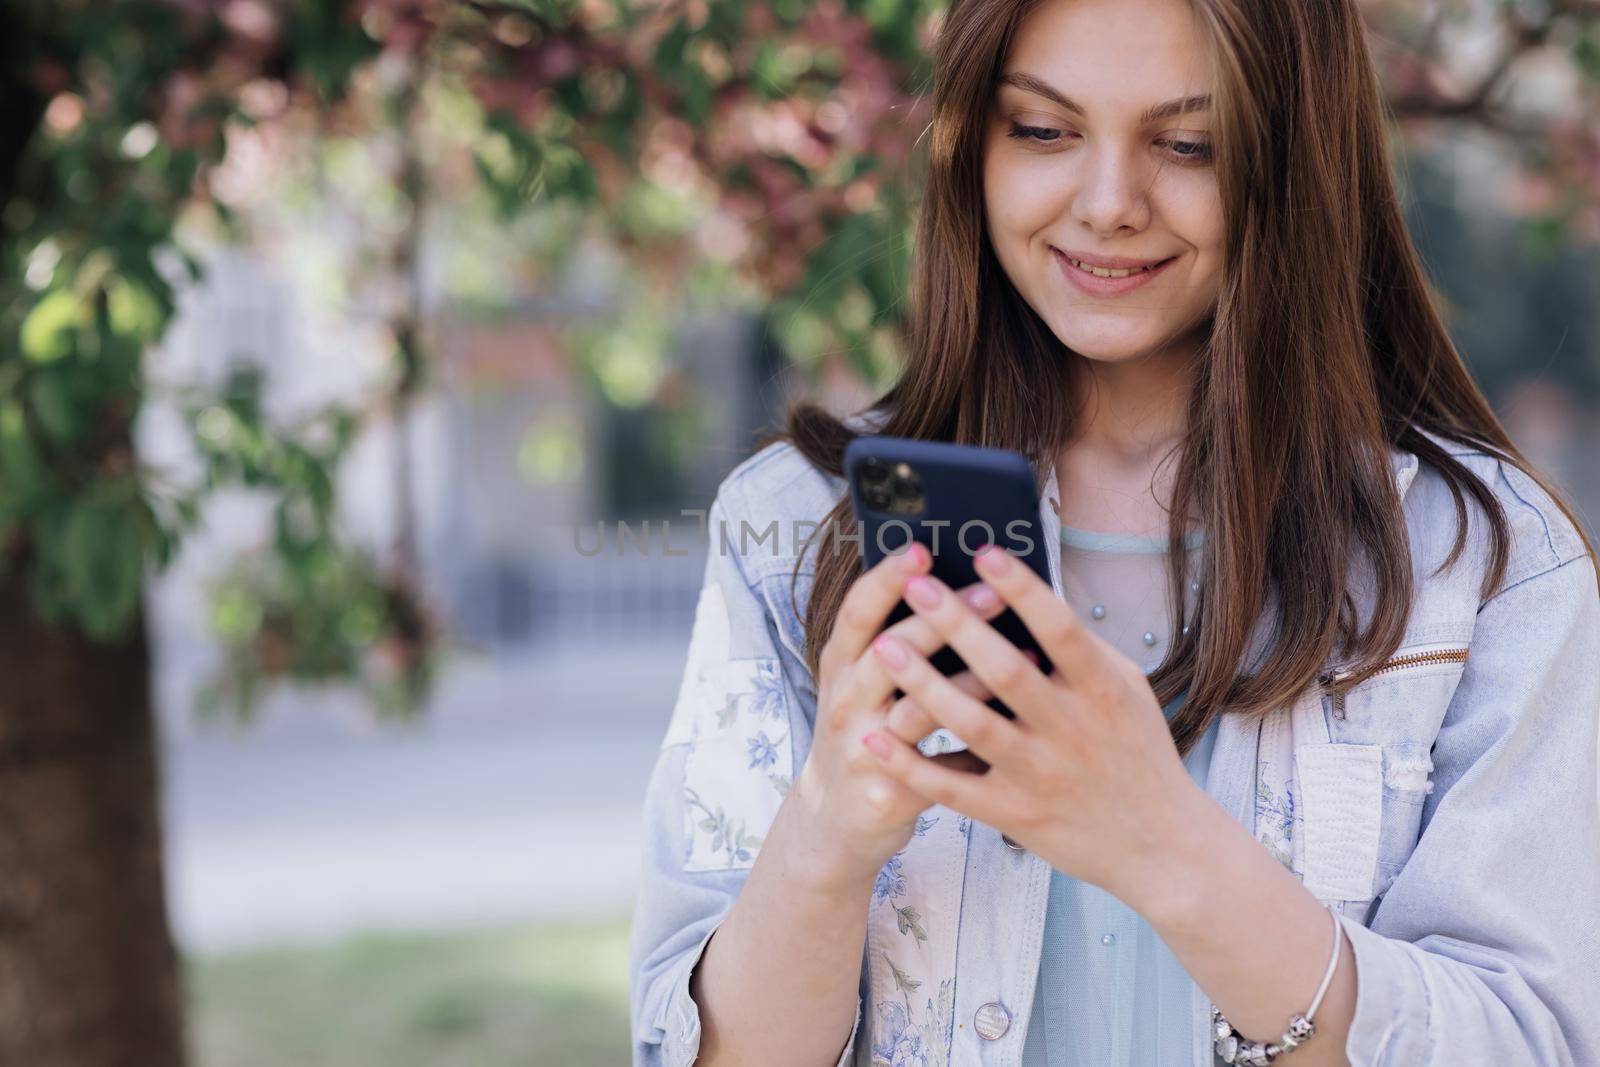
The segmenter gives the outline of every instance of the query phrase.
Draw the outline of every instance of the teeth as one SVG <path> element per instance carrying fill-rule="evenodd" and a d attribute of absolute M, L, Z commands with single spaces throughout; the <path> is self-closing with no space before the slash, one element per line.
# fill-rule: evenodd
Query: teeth
<path fill-rule="evenodd" d="M 1111 269 L 1096 267 L 1069 258 L 1069 260 L 1076 268 L 1099 277 L 1112 278 L 1122 278 L 1137 273 L 1146 272 L 1154 268 L 1150 266 L 1134 269 Z"/>

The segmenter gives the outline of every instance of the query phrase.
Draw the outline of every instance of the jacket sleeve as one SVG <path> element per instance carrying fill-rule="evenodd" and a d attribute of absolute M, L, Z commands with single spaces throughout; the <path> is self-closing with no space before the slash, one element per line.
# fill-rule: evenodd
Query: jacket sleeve
<path fill-rule="evenodd" d="M 1453 1067 L 1460 1064 L 1600 1065 L 1600 803 L 1597 798 L 1597 722 L 1600 718 L 1600 603 L 1593 560 L 1582 555 L 1504 588 L 1480 607 L 1471 654 L 1433 747 L 1434 781 L 1417 847 L 1381 901 L 1369 927 L 1341 915 L 1357 963 L 1357 1005 L 1345 1049 L 1352 1067 Z"/>
<path fill-rule="evenodd" d="M 645 794 L 641 875 L 630 938 L 630 1011 L 634 1067 L 684 1067 L 697 1059 L 701 1034 L 699 1010 L 689 991 L 691 974 L 708 941 L 732 905 L 760 851 L 762 841 L 811 743 L 810 700 L 789 682 L 782 657 L 793 656 L 777 641 L 774 621 L 760 590 L 748 581 L 739 524 L 728 517 L 726 485 L 707 513 L 708 557 L 680 688 Z M 843 1067 L 853 1058 L 862 1005 L 859 985 L 856 1020 L 837 1065 Z"/>

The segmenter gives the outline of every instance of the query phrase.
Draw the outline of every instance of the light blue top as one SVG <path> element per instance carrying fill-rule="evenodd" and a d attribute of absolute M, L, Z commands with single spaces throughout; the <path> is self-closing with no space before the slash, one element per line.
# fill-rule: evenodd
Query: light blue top
<path fill-rule="evenodd" d="M 1022 1057 L 1022 1067 L 1135 1067 L 1139 1065 L 1187 1063 L 1192 1054 L 1192 980 L 1148 922 L 1109 892 L 1054 870 L 1051 876 L 1039 974 Z M 1165 644 L 1167 627 L 1148 617 L 1164 610 L 1154 594 L 1165 581 L 1166 539 L 1133 538 L 1062 527 L 1063 581 L 1067 600 L 1088 619 L 1097 603 L 1105 609 L 1092 626 L 1126 619 L 1126 624 L 1108 634 L 1114 645 L 1148 664 Z M 1218 719 L 1183 760 L 1192 777 L 1204 789 Z M 1163 709 L 1169 720 L 1184 703 L 1182 693 Z M 1202 535 L 1196 530 L 1185 543 L 1186 550 L 1199 547 Z M 1158 636 L 1158 645 L 1147 644 L 1146 633 Z"/>

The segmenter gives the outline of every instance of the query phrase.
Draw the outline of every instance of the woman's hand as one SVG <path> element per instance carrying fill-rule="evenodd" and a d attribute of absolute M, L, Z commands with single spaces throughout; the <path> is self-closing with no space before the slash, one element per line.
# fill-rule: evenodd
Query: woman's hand
<path fill-rule="evenodd" d="M 939 726 L 914 708 L 901 707 L 889 722 L 896 682 L 869 645 L 881 632 L 919 657 L 935 654 L 947 641 L 930 621 L 914 614 L 884 630 L 886 619 L 902 597 L 907 579 L 927 573 L 931 559 L 925 546 L 914 543 L 906 551 L 890 555 L 860 575 L 843 598 L 833 629 L 819 656 L 817 713 L 812 747 L 790 794 L 803 812 L 813 841 L 810 851 L 830 867 L 830 877 L 847 881 L 871 880 L 886 861 L 910 839 L 918 816 L 934 802 L 885 770 L 860 742 L 869 731 L 889 732 L 920 759 L 915 743 Z M 997 616 L 1005 606 L 982 582 L 950 595 L 975 622 Z M 947 682 L 957 692 L 980 702 L 992 695 L 968 672 Z M 947 765 L 977 770 L 983 764 L 968 752 L 931 756 L 929 766 Z"/>
<path fill-rule="evenodd" d="M 1159 704 L 1140 667 L 1084 626 L 1078 615 L 1026 566 L 992 545 L 974 561 L 985 584 L 1017 613 L 1056 668 L 1049 677 L 937 579 L 921 573 L 908 581 L 905 600 L 1017 716 L 1009 721 L 937 673 L 921 650 L 891 633 L 875 640 L 872 653 L 906 696 L 890 714 L 890 722 L 931 720 L 958 735 L 990 768 L 977 775 L 935 765 L 891 729 L 863 742 L 874 749 L 881 767 L 905 789 L 946 805 L 995 828 L 1066 873 L 1107 889 L 1128 903 L 1158 887 L 1163 859 L 1180 840 L 1197 805 L 1208 800 L 1185 770 Z"/>

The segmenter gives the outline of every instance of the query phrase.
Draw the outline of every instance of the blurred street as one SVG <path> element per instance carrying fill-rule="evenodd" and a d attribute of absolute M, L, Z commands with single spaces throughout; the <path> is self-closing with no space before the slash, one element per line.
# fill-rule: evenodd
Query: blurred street
<path fill-rule="evenodd" d="M 682 670 L 683 639 L 662 637 L 604 644 L 547 642 L 518 660 L 458 657 L 449 662 L 429 714 L 415 726 L 378 726 L 350 695 L 285 692 L 266 703 L 262 720 L 251 729 L 196 722 L 182 699 L 167 698 L 164 747 L 169 889 L 176 936 L 185 952 L 324 938 L 370 929 L 431 930 L 531 919 L 613 917 L 630 910 L 637 877 L 639 804 Z M 169 690 L 182 666 L 172 662 L 163 673 Z"/>

